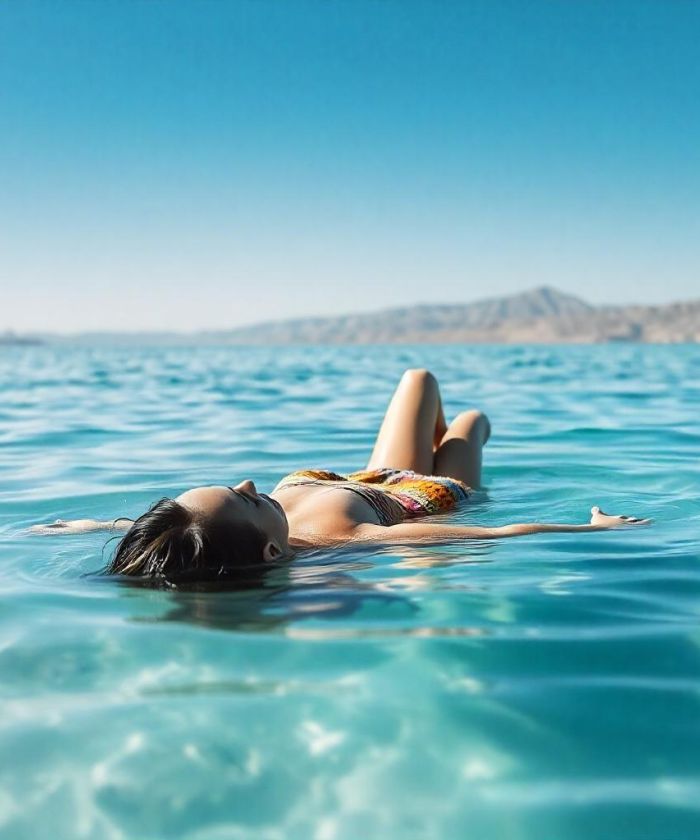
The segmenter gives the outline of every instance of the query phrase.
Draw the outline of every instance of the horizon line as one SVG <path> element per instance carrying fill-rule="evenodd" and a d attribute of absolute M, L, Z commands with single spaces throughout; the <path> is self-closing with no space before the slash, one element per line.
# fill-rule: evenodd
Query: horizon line
<path fill-rule="evenodd" d="M 637 301 L 623 303 L 617 302 L 598 303 L 589 301 L 579 295 L 564 291 L 554 286 L 546 284 L 532 287 L 523 291 L 497 296 L 480 297 L 465 301 L 440 303 L 424 301 L 374 309 L 361 309 L 322 315 L 308 314 L 262 321 L 258 320 L 231 326 L 219 327 L 209 326 L 190 329 L 168 329 L 156 327 L 148 327 L 137 329 L 102 328 L 71 330 L 25 330 L 19 331 L 12 327 L 0 327 L 0 339 L 7 338 L 28 339 L 46 337 L 71 338 L 112 335 L 125 336 L 195 336 L 204 334 L 229 333 L 259 327 L 266 327 L 302 321 L 323 321 L 365 315 L 376 315 L 425 307 L 461 307 L 511 299 L 542 291 L 552 291 L 563 297 L 572 298 L 595 309 L 640 307 L 645 308 L 660 308 L 686 304 L 700 303 L 700 297 L 673 299 L 663 303 L 656 302 L 652 303 Z"/>

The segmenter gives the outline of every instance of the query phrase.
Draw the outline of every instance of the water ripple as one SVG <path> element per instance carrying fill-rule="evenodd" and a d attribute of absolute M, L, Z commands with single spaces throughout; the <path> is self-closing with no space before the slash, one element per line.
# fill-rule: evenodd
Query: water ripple
<path fill-rule="evenodd" d="M 700 347 L 609 347 L 114 348 L 0 347 L 0 696 L 0 753 L 13 759 L 0 764 L 0 834 L 15 837 L 355 840 L 359 837 L 664 840 L 697 836 L 700 777 L 700 457 Z M 365 464 L 390 394 L 404 367 L 429 367 L 441 381 L 447 415 L 478 405 L 491 415 L 494 433 L 485 458 L 486 494 L 450 520 L 486 524 L 533 520 L 582 521 L 592 504 L 655 519 L 644 532 L 545 536 L 491 543 L 312 552 L 255 591 L 222 593 L 152 591 L 93 576 L 110 550 L 104 535 L 34 539 L 24 531 L 31 523 L 59 518 L 135 516 L 155 499 L 197 485 L 252 477 L 266 491 L 286 472 L 314 465 L 348 472 Z"/>

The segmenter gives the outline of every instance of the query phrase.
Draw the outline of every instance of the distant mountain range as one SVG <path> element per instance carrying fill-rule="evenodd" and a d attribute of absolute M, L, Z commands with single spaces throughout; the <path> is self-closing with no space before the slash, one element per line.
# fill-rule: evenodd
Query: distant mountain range
<path fill-rule="evenodd" d="M 206 333 L 207 339 L 219 342 L 241 344 L 294 344 L 317 343 L 341 344 L 394 343 L 594 343 L 619 341 L 675 343 L 700 341 L 700 300 L 657 306 L 594 306 L 576 297 L 545 286 L 511 296 L 481 300 L 473 303 L 421 304 L 369 313 L 320 318 L 308 318 L 266 323 L 224 332 Z"/>
<path fill-rule="evenodd" d="M 89 333 L 60 337 L 46 334 L 32 337 L 7 334 L 3 343 L 29 343 L 38 341 L 89 344 L 244 344 L 251 345 L 418 343 L 587 343 L 623 342 L 684 343 L 700 342 L 700 300 L 653 306 L 631 305 L 594 306 L 577 297 L 543 286 L 519 294 L 467 303 L 423 304 L 341 316 L 305 318 L 262 323 L 228 330 L 193 333 Z"/>

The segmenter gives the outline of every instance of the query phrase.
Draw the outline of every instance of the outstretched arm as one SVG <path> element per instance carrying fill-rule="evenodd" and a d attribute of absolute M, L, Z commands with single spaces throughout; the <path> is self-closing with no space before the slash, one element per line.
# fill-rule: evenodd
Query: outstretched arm
<path fill-rule="evenodd" d="M 30 527 L 30 531 L 34 533 L 47 534 L 74 534 L 91 532 L 96 531 L 108 531 L 116 533 L 125 532 L 132 526 L 133 520 L 126 518 L 120 518 L 115 520 L 103 521 L 88 519 L 74 520 L 66 521 L 57 519 L 54 523 L 38 524 Z"/>
<path fill-rule="evenodd" d="M 357 541 L 389 543 L 436 543 L 457 541 L 461 539 L 492 539 L 542 533 L 583 532 L 598 531 L 649 524 L 652 520 L 621 516 L 613 516 L 605 514 L 596 506 L 591 509 L 591 521 L 586 524 L 520 523 L 491 527 L 451 525 L 417 522 L 409 522 L 391 526 L 364 524 L 358 526 L 354 531 Z"/>

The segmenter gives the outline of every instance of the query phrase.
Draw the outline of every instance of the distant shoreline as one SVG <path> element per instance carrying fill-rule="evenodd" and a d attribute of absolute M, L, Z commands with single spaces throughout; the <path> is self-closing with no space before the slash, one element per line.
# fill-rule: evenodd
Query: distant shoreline
<path fill-rule="evenodd" d="M 22 335 L 11 332 L 0 335 L 0 345 L 111 345 L 242 346 L 325 346 L 423 344 L 527 345 L 656 344 L 694 344 L 700 342 L 700 300 L 657 305 L 596 306 L 550 287 L 541 287 L 517 295 L 488 299 L 466 304 L 422 304 L 372 312 L 329 317 L 297 318 L 223 330 L 204 330 L 194 333 L 147 331 L 132 333 L 113 331 L 66 334 L 37 333 Z"/>

